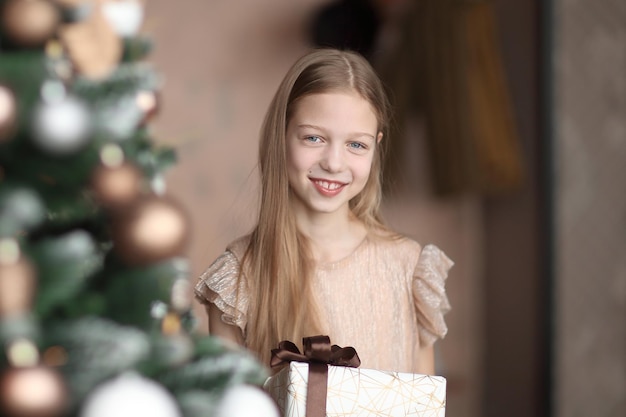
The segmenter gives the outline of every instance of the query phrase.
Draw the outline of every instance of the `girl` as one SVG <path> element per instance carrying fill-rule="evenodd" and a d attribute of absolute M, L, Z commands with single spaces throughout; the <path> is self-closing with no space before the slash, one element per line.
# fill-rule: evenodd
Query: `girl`
<path fill-rule="evenodd" d="M 356 347 L 364 368 L 428 374 L 434 374 L 433 342 L 448 331 L 442 316 L 450 309 L 443 285 L 452 262 L 432 244 L 423 248 L 413 240 L 395 233 L 384 225 L 380 215 L 382 150 L 388 128 L 389 105 L 381 82 L 368 62 L 356 53 L 330 49 L 314 50 L 300 59 L 287 73 L 270 105 L 261 132 L 260 149 L 261 198 L 257 224 L 251 233 L 233 242 L 226 250 L 202 275 L 195 288 L 196 297 L 207 306 L 210 333 L 246 346 L 267 364 L 272 350 L 282 339 L 299 343 L 303 337 L 324 334 L 329 336 L 333 344 Z"/>

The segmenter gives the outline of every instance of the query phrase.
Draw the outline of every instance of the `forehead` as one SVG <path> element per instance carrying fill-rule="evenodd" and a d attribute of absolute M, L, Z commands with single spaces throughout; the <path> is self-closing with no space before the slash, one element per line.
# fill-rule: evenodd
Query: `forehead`
<path fill-rule="evenodd" d="M 378 122 L 377 116 L 374 108 L 370 102 L 355 92 L 348 90 L 346 91 L 339 91 L 311 94 L 302 97 L 295 102 L 292 110 L 290 123 L 320 125 L 320 126 L 331 125 L 342 126 L 346 128 L 351 127 L 357 127 L 360 129 L 370 130 L 374 133 L 376 133 Z"/>

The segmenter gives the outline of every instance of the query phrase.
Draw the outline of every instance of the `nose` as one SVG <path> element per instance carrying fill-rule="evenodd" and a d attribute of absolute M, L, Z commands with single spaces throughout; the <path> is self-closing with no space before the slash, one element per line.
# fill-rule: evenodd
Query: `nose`
<path fill-rule="evenodd" d="M 325 170 L 329 172 L 339 172 L 343 169 L 345 164 L 343 148 L 334 144 L 330 144 L 325 148 L 320 162 L 320 166 Z"/>

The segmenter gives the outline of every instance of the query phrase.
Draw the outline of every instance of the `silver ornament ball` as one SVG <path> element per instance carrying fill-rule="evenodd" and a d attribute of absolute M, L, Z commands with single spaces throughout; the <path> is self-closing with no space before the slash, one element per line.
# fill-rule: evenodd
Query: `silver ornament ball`
<path fill-rule="evenodd" d="M 242 384 L 234 386 L 226 390 L 223 397 L 217 407 L 214 417 L 279 417 L 279 412 L 277 406 L 268 394 L 260 388 L 254 386 Z"/>
<path fill-rule="evenodd" d="M 134 373 L 127 373 L 119 376 L 98 386 L 87 398 L 80 412 L 80 417 L 135 417 L 139 416 L 162 417 L 181 417 L 181 413 L 173 396 L 161 385 L 151 380 Z"/>
<path fill-rule="evenodd" d="M 144 18 L 144 12 L 143 5 L 137 0 L 122 0 L 120 1 L 109 1 L 102 4 L 102 11 L 104 16 L 117 35 L 124 37 L 129 37 L 134 36 L 138 33 Z"/>
<path fill-rule="evenodd" d="M 81 149 L 88 141 L 91 129 L 91 115 L 86 105 L 78 99 L 68 96 L 60 100 L 51 102 L 43 102 L 37 107 L 35 115 L 34 138 L 37 146 L 49 153 L 60 155 L 65 155 L 73 153 Z"/>

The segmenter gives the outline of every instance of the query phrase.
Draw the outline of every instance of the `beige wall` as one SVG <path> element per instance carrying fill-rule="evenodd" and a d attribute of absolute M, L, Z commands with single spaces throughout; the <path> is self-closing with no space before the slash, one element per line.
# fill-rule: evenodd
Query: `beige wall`
<path fill-rule="evenodd" d="M 264 112 L 279 81 L 293 61 L 308 49 L 307 23 L 310 16 L 325 0 L 290 0 L 184 1 L 153 0 L 148 3 L 146 30 L 156 42 L 151 60 L 165 79 L 162 111 L 155 123 L 155 134 L 160 142 L 177 147 L 180 162 L 167 176 L 169 190 L 179 198 L 189 210 L 193 224 L 192 244 L 188 254 L 192 263 L 193 281 L 224 248 L 229 241 L 248 230 L 254 213 L 255 175 L 257 136 Z M 480 372 L 481 344 L 481 213 L 478 201 L 469 196 L 444 201 L 433 198 L 428 192 L 428 162 L 419 157 L 423 140 L 419 121 L 415 121 L 411 133 L 415 138 L 415 160 L 410 161 L 412 182 L 398 195 L 385 204 L 385 211 L 393 226 L 424 243 L 436 243 L 457 262 L 447 283 L 453 310 L 448 316 L 449 336 L 438 345 L 438 371 L 449 378 L 448 417 L 478 417 L 481 383 L 474 375 Z"/>
<path fill-rule="evenodd" d="M 585 416 L 617 417 L 626 415 L 626 256 L 626 90 L 626 8 L 622 0 L 602 0 L 582 3 L 570 0 L 556 0 L 555 4 L 553 69 L 554 85 L 555 225 L 555 337 L 554 408 L 556 417 Z"/>

